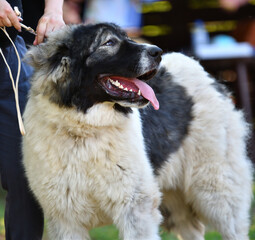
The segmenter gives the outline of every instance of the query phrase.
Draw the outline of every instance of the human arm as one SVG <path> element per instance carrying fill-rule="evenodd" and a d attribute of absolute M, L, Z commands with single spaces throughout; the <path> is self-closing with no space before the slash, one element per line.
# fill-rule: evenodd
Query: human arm
<path fill-rule="evenodd" d="M 83 9 L 82 6 L 84 0 L 64 0 L 63 11 L 63 17 L 66 24 L 78 24 L 82 22 L 81 14 Z"/>
<path fill-rule="evenodd" d="M 43 16 L 40 19 L 38 23 L 36 31 L 37 35 L 35 39 L 33 44 L 36 45 L 42 43 L 44 38 L 48 36 L 49 33 L 55 30 L 60 28 L 65 25 L 63 18 L 63 0 L 45 0 L 45 7 Z"/>

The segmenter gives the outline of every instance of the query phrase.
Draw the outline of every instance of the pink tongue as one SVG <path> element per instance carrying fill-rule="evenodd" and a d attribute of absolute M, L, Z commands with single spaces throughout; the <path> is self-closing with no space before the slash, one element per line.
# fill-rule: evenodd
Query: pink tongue
<path fill-rule="evenodd" d="M 137 79 L 132 79 L 132 81 L 140 90 L 143 97 L 150 101 L 155 110 L 158 110 L 159 108 L 159 103 L 152 88 L 147 84 L 144 82 Z"/>

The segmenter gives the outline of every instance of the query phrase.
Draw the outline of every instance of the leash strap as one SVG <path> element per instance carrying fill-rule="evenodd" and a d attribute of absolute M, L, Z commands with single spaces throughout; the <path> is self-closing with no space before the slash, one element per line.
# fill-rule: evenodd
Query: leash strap
<path fill-rule="evenodd" d="M 18 85 L 20 75 L 21 67 L 21 62 L 19 54 L 16 47 L 14 43 L 7 32 L 5 27 L 0 27 L 1 29 L 6 35 L 10 41 L 14 48 L 18 61 L 18 67 L 16 79 L 16 84 L 13 77 L 12 72 L 8 63 L 3 53 L 1 47 L 0 49 L 0 53 L 8 69 L 10 78 L 12 83 L 12 87 L 14 92 L 16 107 L 17 114 L 19 127 L 20 131 L 22 135 L 25 135 L 25 130 L 21 114 L 19 104 Z"/>

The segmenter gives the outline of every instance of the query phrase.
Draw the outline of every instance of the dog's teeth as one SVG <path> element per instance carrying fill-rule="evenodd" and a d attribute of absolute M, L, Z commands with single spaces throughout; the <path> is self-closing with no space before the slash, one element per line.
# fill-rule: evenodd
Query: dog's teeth
<path fill-rule="evenodd" d="M 133 92 L 133 90 L 131 89 L 128 91 Z"/>
<path fill-rule="evenodd" d="M 110 78 L 107 79 L 114 85 L 118 87 L 120 87 L 120 84 L 117 80 L 115 81 Z"/>
<path fill-rule="evenodd" d="M 123 85 L 121 85 L 118 81 L 117 79 L 116 81 L 110 78 L 107 79 L 114 85 L 121 89 L 123 89 L 123 90 L 132 92 L 132 89 L 129 90 L 128 88 L 124 88 Z"/>
<path fill-rule="evenodd" d="M 139 89 L 138 94 L 139 95 L 141 95 L 141 91 Z"/>

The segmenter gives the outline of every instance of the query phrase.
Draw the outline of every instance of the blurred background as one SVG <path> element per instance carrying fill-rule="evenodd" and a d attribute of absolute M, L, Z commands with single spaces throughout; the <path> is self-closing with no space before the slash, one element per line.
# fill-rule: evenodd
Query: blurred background
<path fill-rule="evenodd" d="M 208 72 L 220 82 L 226 85 L 232 93 L 232 99 L 237 108 L 244 110 L 247 121 L 252 125 L 253 137 L 249 143 L 249 155 L 255 164 L 255 145 L 254 141 L 255 129 L 255 0 L 162 0 L 157 1 L 151 0 L 86 0 L 65 0 L 64 7 L 64 16 L 66 23 L 70 24 L 75 23 L 88 23 L 102 21 L 108 21 L 115 22 L 122 26 L 128 32 L 129 36 L 138 41 L 147 41 L 160 47 L 166 52 L 178 51 L 195 58 L 199 61 Z M 23 0 L 24 14 L 24 24 L 35 28 L 44 8 L 44 0 L 30 1 L 32 0 Z M 118 240 L 118 231 L 112 226 L 91 230 L 92 239 L 97 240 Z M 3 217 L 4 205 L 4 192 L 0 192 L 0 240 L 4 239 Z M 255 240 L 255 203 L 253 202 L 251 213 L 252 225 L 250 231 L 250 239 Z M 220 240 L 221 236 L 210 229 L 206 235 L 206 240 Z M 23 35 L 28 45 L 33 43 L 34 38 L 30 34 L 24 32 Z M 172 240 L 176 239 L 173 235 L 162 233 L 162 240 Z M 43 238 L 47 240 L 47 233 Z"/>

